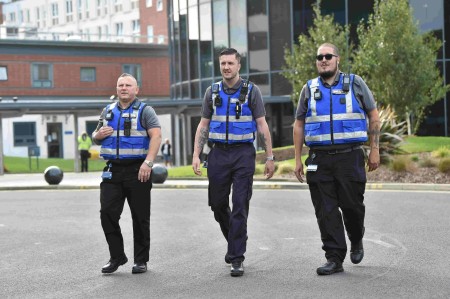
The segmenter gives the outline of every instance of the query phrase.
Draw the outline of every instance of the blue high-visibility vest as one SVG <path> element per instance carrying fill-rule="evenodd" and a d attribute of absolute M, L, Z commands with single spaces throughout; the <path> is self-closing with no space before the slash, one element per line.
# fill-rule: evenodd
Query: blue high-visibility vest
<path fill-rule="evenodd" d="M 253 117 L 252 112 L 249 106 L 249 95 L 254 85 L 250 83 L 248 85 L 248 90 L 244 102 L 239 102 L 239 97 L 241 92 L 242 86 L 233 94 L 228 94 L 223 91 L 222 81 L 213 84 L 218 85 L 218 94 L 212 93 L 213 113 L 209 127 L 209 139 L 211 142 L 228 143 L 252 143 L 255 138 L 255 133 L 257 128 L 256 123 Z M 220 105 L 216 105 L 215 96 L 220 96 L 221 100 Z M 236 108 L 237 104 L 240 108 L 239 116 L 236 113 Z"/>
<path fill-rule="evenodd" d="M 104 120 L 104 124 L 106 124 L 114 129 L 113 134 L 103 140 L 101 144 L 100 156 L 102 156 L 105 160 L 124 159 L 145 159 L 148 153 L 150 138 L 147 133 L 147 131 L 141 124 L 142 113 L 146 104 L 142 103 L 137 100 L 125 110 L 119 109 L 117 102 L 109 105 L 106 107 L 107 115 L 110 118 Z M 130 122 L 130 135 L 125 137 L 124 128 L 125 122 Z"/>
<path fill-rule="evenodd" d="M 357 143 L 362 143 L 368 140 L 366 113 L 359 104 L 354 94 L 352 86 L 353 85 L 354 75 L 350 73 L 350 83 L 348 92 L 343 91 L 343 82 L 344 74 L 340 74 L 339 84 L 329 87 L 325 87 L 319 77 L 306 82 L 310 92 L 310 97 L 308 100 L 308 107 L 305 119 L 305 144 L 310 147 L 336 144 Z M 316 90 L 320 90 L 321 95 L 320 99 L 314 97 Z"/>

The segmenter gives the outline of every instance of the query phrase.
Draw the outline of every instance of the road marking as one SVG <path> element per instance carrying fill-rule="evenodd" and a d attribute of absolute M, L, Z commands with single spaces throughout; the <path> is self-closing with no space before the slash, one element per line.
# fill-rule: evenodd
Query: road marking
<path fill-rule="evenodd" d="M 379 240 L 364 238 L 363 239 L 363 240 L 372 242 L 379 245 L 383 246 L 387 248 L 391 248 L 396 247 L 395 245 Z"/>

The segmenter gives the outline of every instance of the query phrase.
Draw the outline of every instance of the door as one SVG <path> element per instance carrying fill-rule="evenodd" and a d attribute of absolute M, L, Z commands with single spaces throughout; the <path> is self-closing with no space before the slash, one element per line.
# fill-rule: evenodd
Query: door
<path fill-rule="evenodd" d="M 63 154 L 62 147 L 62 123 L 47 123 L 47 135 L 48 157 L 51 158 L 61 158 L 63 157 L 62 152 Z"/>

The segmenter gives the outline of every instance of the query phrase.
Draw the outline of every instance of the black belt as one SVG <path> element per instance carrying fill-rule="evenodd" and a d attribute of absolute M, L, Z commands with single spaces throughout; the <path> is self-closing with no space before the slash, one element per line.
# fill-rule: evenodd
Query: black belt
<path fill-rule="evenodd" d="M 358 146 L 347 147 L 349 148 L 333 149 L 328 149 L 328 150 L 317 148 L 312 148 L 313 151 L 316 151 L 326 153 L 330 155 L 345 153 L 351 152 L 352 151 L 357 150 L 362 148 L 361 145 L 356 145 Z"/>
<path fill-rule="evenodd" d="M 247 142 L 243 142 L 241 143 L 230 143 L 232 144 L 224 143 L 213 143 L 213 147 L 222 148 L 224 149 L 231 148 L 239 147 L 245 145 L 252 144 Z"/>

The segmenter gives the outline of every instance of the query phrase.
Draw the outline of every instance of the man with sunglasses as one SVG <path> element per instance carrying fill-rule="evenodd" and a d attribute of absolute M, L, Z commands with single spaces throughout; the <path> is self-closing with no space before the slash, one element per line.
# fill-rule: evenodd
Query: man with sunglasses
<path fill-rule="evenodd" d="M 293 131 L 296 163 L 295 174 L 300 182 L 305 182 L 304 171 L 301 156 L 304 142 L 309 148 L 309 155 L 305 162 L 306 166 L 306 177 L 315 211 L 327 262 L 316 270 L 318 275 L 327 275 L 343 271 L 342 265 L 347 253 L 345 229 L 351 244 L 350 257 L 352 263 L 357 264 L 361 262 L 364 256 L 363 242 L 365 209 L 364 196 L 366 180 L 365 159 L 362 144 L 369 140 L 370 152 L 367 163 L 369 172 L 377 169 L 380 163 L 379 148 L 380 120 L 373 95 L 361 77 L 353 74 L 345 74 L 339 71 L 339 50 L 334 44 L 324 43 L 318 49 L 315 63 L 320 77 L 307 81 L 300 94 Z"/>

